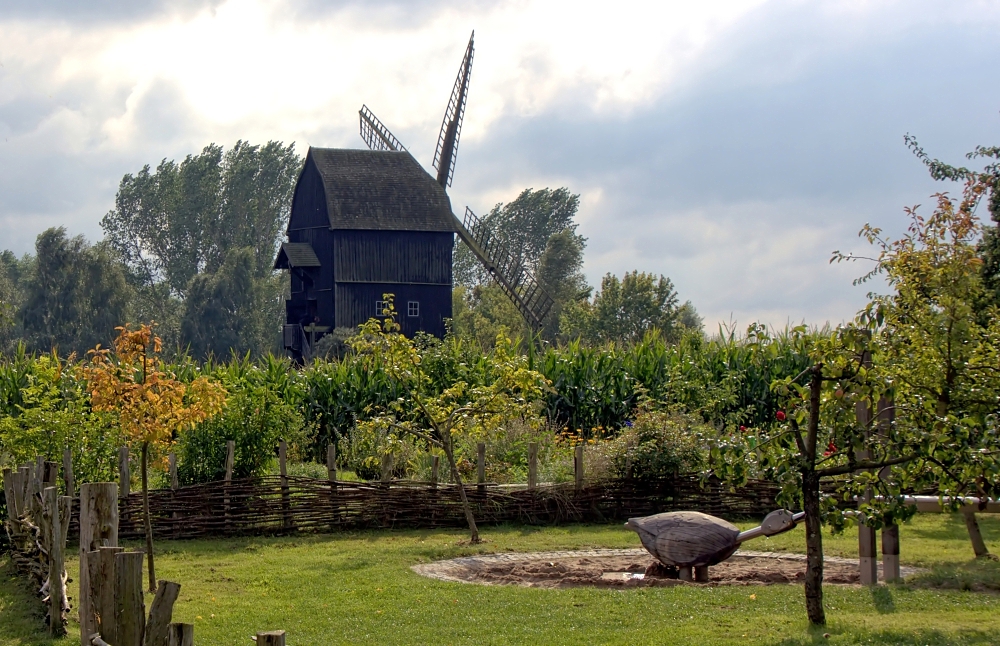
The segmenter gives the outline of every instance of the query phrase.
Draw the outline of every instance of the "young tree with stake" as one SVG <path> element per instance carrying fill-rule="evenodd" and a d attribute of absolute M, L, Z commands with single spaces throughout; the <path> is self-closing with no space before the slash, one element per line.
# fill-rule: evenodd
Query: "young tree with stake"
<path fill-rule="evenodd" d="M 527 367 L 527 359 L 514 351 L 510 340 L 504 334 L 498 335 L 494 351 L 488 356 L 490 377 L 488 385 L 476 386 L 463 381 L 456 381 L 439 391 L 432 382 L 432 377 L 424 367 L 422 354 L 414 341 L 401 334 L 395 321 L 391 295 L 386 294 L 388 304 L 383 321 L 373 319 L 363 325 L 352 343 L 355 352 L 366 360 L 388 372 L 404 389 L 405 395 L 392 402 L 369 419 L 358 423 L 358 432 L 375 434 L 381 428 L 415 437 L 443 451 L 458 490 L 470 532 L 470 542 L 479 543 L 480 538 L 474 515 L 466 494 L 455 456 L 455 438 L 460 434 L 481 438 L 514 418 L 534 416 L 546 381 L 543 376 Z"/>
<path fill-rule="evenodd" d="M 175 434 L 209 418 L 221 410 L 227 393 L 222 386 L 201 376 L 187 385 L 165 371 L 159 358 L 161 340 L 153 334 L 151 326 L 143 324 L 136 330 L 127 325 L 115 329 L 119 332 L 111 349 L 97 347 L 89 353 L 89 361 L 81 367 L 91 398 L 91 405 L 95 411 L 108 411 L 116 414 L 124 436 L 141 447 L 141 481 L 149 583 L 149 591 L 155 591 L 156 584 L 148 493 L 148 466 L 151 448 L 163 448 L 170 444 Z"/>

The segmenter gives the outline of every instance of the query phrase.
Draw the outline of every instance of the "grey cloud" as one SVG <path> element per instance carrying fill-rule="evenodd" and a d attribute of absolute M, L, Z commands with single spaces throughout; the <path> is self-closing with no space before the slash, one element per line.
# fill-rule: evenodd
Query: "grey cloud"
<path fill-rule="evenodd" d="M 224 0 L 5 0 L 0 6 L 0 19 L 17 19 L 55 21 L 78 24 L 113 23 L 125 23 L 143 20 L 162 14 L 188 13 L 217 6 Z"/>

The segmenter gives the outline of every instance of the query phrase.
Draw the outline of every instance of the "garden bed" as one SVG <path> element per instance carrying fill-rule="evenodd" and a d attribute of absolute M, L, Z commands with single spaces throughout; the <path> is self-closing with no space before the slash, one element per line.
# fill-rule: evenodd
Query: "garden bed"
<path fill-rule="evenodd" d="M 806 563 L 804 555 L 747 551 L 738 553 L 726 561 L 709 568 L 709 583 L 692 583 L 679 580 L 676 572 L 657 563 L 644 549 L 606 549 L 596 550 L 478 555 L 413 566 L 413 570 L 422 575 L 442 580 L 489 585 L 516 585 L 530 587 L 561 588 L 583 586 L 605 588 L 666 587 L 680 585 L 734 585 L 795 584 L 803 582 Z M 857 560 L 826 557 L 824 565 L 824 582 L 831 584 L 858 584 L 860 580 Z M 904 576 L 916 573 L 917 568 L 902 568 Z"/>

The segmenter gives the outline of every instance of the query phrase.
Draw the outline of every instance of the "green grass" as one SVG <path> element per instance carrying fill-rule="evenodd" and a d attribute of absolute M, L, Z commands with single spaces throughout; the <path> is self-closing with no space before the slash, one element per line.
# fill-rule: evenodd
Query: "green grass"
<path fill-rule="evenodd" d="M 258 630 L 286 629 L 292 645 L 441 643 L 446 644 L 781 644 L 1000 644 L 1000 595 L 913 585 L 880 587 L 826 586 L 825 594 L 829 625 L 823 630 L 810 630 L 805 619 L 803 593 L 800 586 L 684 587 L 621 590 L 571 589 L 558 590 L 467 585 L 424 579 L 408 569 L 412 564 L 480 552 L 638 546 L 635 535 L 617 525 L 544 528 L 506 527 L 484 529 L 485 546 L 462 545 L 463 531 L 389 531 L 158 543 L 157 575 L 183 584 L 174 620 L 195 623 L 197 646 L 250 644 L 249 637 Z M 977 576 L 1000 580 L 996 563 L 970 563 L 972 552 L 961 518 L 924 514 L 900 530 L 903 563 L 942 568 L 982 568 Z M 78 644 L 77 627 L 72 623 L 70 638 L 52 642 L 40 633 L 41 620 L 30 611 L 38 606 L 0 558 L 0 645 Z M 803 551 L 802 528 L 753 544 L 754 550 Z M 856 556 L 856 533 L 824 538 L 829 555 Z M 983 517 L 980 524 L 991 549 L 1000 553 L 1000 519 Z M 947 585 L 946 579 L 925 581 L 924 586 Z"/>

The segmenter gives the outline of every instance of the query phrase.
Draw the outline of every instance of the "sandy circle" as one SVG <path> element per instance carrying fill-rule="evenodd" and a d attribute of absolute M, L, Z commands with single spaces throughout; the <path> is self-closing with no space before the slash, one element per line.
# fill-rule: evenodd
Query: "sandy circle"
<path fill-rule="evenodd" d="M 680 585 L 734 585 L 795 584 L 803 582 L 806 563 L 805 555 L 741 551 L 726 561 L 710 568 L 708 583 L 692 583 L 679 580 L 675 572 L 657 563 L 644 549 L 628 550 L 598 550 L 480 555 L 416 565 L 411 568 L 419 574 L 442 580 L 489 585 L 513 585 L 550 588 L 589 586 L 603 588 L 664 587 Z M 824 562 L 824 582 L 834 584 L 859 584 L 859 568 L 856 560 L 827 557 Z M 915 572 L 913 568 L 901 568 L 904 577 Z"/>

